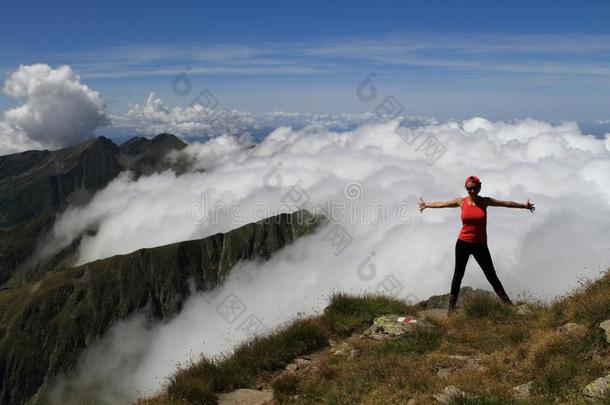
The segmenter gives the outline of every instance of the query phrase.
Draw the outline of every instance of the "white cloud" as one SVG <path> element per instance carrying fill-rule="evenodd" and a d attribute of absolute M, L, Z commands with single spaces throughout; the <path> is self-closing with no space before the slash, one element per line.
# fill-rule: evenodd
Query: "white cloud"
<path fill-rule="evenodd" d="M 26 150 L 43 149 L 43 145 L 36 141 L 29 139 L 23 131 L 4 122 L 0 121 L 0 155 L 22 152 Z"/>
<path fill-rule="evenodd" d="M 299 129 L 307 126 L 318 125 L 337 130 L 349 130 L 363 124 L 379 121 L 379 115 L 370 112 L 359 114 L 342 113 L 338 114 L 324 114 L 276 111 L 258 114 L 224 108 L 221 102 L 207 89 L 192 98 L 190 105 L 185 107 L 177 106 L 168 108 L 154 92 L 150 93 L 145 103 L 132 105 L 125 115 L 113 116 L 113 123 L 118 128 L 129 128 L 146 135 L 168 132 L 181 136 L 185 136 L 194 139 L 204 139 L 225 134 L 241 134 L 245 132 L 254 132 L 264 129 L 272 129 L 282 126 L 288 126 Z M 403 121 L 403 125 L 411 126 L 435 123 L 435 120 L 427 117 L 408 116 L 399 118 Z"/>
<path fill-rule="evenodd" d="M 9 97 L 26 99 L 24 105 L 5 111 L 4 120 L 0 128 L 0 155 L 32 148 L 46 148 L 53 149 L 67 146 L 76 143 L 93 135 L 93 131 L 100 126 L 108 125 L 110 121 L 99 93 L 80 82 L 80 78 L 66 64 L 54 69 L 45 64 L 36 64 L 32 65 L 22 65 L 9 75 L 4 85 L 4 91 Z"/>
<path fill-rule="evenodd" d="M 215 356 L 246 337 L 235 329 L 245 316 L 253 313 L 270 328 L 301 312 L 313 313 L 322 309 L 331 290 L 371 291 L 392 276 L 404 287 L 398 296 L 413 294 L 422 299 L 449 291 L 454 265 L 454 246 L 460 226 L 459 209 L 427 209 L 421 215 L 416 205 L 420 195 L 427 201 L 446 200 L 465 195 L 462 182 L 467 175 L 476 174 L 483 180 L 482 195 L 521 202 L 531 199 L 538 207 L 533 214 L 526 210 L 489 207 L 488 240 L 496 270 L 511 298 L 524 293 L 545 300 L 567 292 L 583 276 L 592 276 L 609 264 L 610 228 L 610 151 L 607 140 L 584 136 L 573 122 L 555 125 L 539 121 L 494 122 L 478 117 L 468 120 L 425 125 L 407 131 L 405 140 L 397 134 L 397 121 L 364 125 L 348 131 L 334 131 L 315 125 L 298 130 L 280 126 L 255 147 L 245 139 L 227 136 L 187 147 L 182 153 L 206 170 L 177 176 L 170 171 L 133 180 L 124 175 L 95 196 L 89 205 L 70 209 L 58 219 L 52 235 L 56 243 L 68 243 L 87 228 L 98 230 L 96 234 L 82 240 L 79 249 L 79 263 L 143 248 L 212 235 L 290 209 L 282 204 L 287 196 L 308 196 L 309 208 L 332 199 L 339 208 L 333 217 L 346 216 L 340 223 L 353 240 L 340 255 L 326 237 L 329 227 L 294 242 L 265 263 L 243 263 L 235 269 L 217 297 L 196 293 L 177 318 L 150 331 L 134 322 L 116 328 L 131 328 L 131 333 L 121 336 L 121 346 L 110 334 L 94 352 L 88 352 L 76 381 L 103 381 L 112 398 L 123 395 L 133 398 L 135 391 L 154 392 L 174 370 L 175 364 L 200 352 Z M 244 317 L 233 324 L 226 323 L 213 309 L 231 292 L 248 307 Z M 462 285 L 492 289 L 474 259 L 470 259 Z M 438 140 L 446 151 L 431 165 L 423 144 Z M 389 217 L 357 219 L 371 206 L 380 207 Z M 230 208 L 243 209 L 229 217 Z M 223 209 L 207 212 L 215 204 Z M 123 360 L 132 359 L 128 368 Z M 253 275 L 244 282 L 244 274 Z"/>
<path fill-rule="evenodd" d="M 534 76 L 558 74 L 566 76 L 599 75 L 603 77 L 610 74 L 609 60 L 599 55 L 605 55 L 610 48 L 610 35 L 573 34 L 568 36 L 561 34 L 525 34 L 453 33 L 435 34 L 428 32 L 394 33 L 373 39 L 367 38 L 329 38 L 323 41 L 288 41 L 260 42 L 256 44 L 222 43 L 181 43 L 180 45 L 164 43 L 109 47 L 83 52 L 65 54 L 60 56 L 78 61 L 79 68 L 90 77 L 174 76 L 185 68 L 175 62 L 180 61 L 192 67 L 192 73 L 217 74 L 322 74 L 353 72 L 353 67 L 347 66 L 354 60 L 371 65 L 378 63 L 418 67 L 430 67 L 483 72 L 516 73 Z M 164 69 L 151 65 L 163 61 Z"/>
<path fill-rule="evenodd" d="M 169 132 L 179 135 L 199 134 L 203 137 L 220 134 L 224 132 L 234 132 L 245 129 L 237 126 L 231 118 L 231 112 L 219 109 L 207 108 L 199 102 L 187 107 L 176 106 L 171 108 L 165 106 L 161 99 L 157 97 L 155 93 L 151 91 L 144 105 L 136 104 L 132 106 L 124 116 L 118 116 L 113 119 L 117 126 L 135 129 L 143 133 L 151 134 L 163 132 Z M 218 101 L 213 101 L 215 107 Z"/>

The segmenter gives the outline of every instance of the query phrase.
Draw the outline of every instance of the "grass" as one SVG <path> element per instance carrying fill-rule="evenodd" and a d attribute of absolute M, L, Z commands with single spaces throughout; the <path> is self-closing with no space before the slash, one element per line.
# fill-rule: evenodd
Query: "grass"
<path fill-rule="evenodd" d="M 295 357 L 328 346 L 323 327 L 314 319 L 298 319 L 287 328 L 266 336 L 258 336 L 242 344 L 230 355 L 216 360 L 203 357 L 198 361 L 178 371 L 171 379 L 167 391 L 170 398 L 184 400 L 194 403 L 206 404 L 215 402 L 217 393 L 243 387 L 254 387 L 257 379 L 263 372 L 275 370 L 284 366 Z"/>
<path fill-rule="evenodd" d="M 286 402 L 293 396 L 297 393 L 298 381 L 298 377 L 293 373 L 286 373 L 281 375 L 277 378 L 273 380 L 272 385 L 276 396 L 280 402 Z"/>
<path fill-rule="evenodd" d="M 482 294 L 476 294 L 468 300 L 464 305 L 464 312 L 468 317 L 482 319 L 503 320 L 507 320 L 513 317 L 514 314 L 512 309 L 497 299 L 497 298 Z"/>
<path fill-rule="evenodd" d="M 565 296 L 560 298 L 553 304 L 552 309 L 554 317 L 553 320 L 556 324 L 577 320 L 583 322 L 597 323 L 610 318 L 610 272 L 606 271 L 600 279 L 585 278 L 579 281 L 579 286 Z"/>
<path fill-rule="evenodd" d="M 422 331 L 414 333 L 412 335 L 402 338 L 391 338 L 380 342 L 372 348 L 372 352 L 382 355 L 388 354 L 403 355 L 414 353 L 422 354 L 437 349 L 442 340 L 442 333 L 438 328 L 430 331 Z"/>
<path fill-rule="evenodd" d="M 323 316 L 323 321 L 327 327 L 330 334 L 334 334 L 340 336 L 345 336 L 353 333 L 354 331 L 361 330 L 369 326 L 375 318 L 381 315 L 390 313 L 403 314 L 415 314 L 415 307 L 407 304 L 403 301 L 382 294 L 370 293 L 364 293 L 358 296 L 354 296 L 344 292 L 335 292 L 331 297 L 329 306 L 325 308 Z"/>
<path fill-rule="evenodd" d="M 391 312 L 403 313 L 410 307 L 401 301 L 379 294 L 366 294 L 357 298 L 343 293 L 337 293 L 332 296 L 324 316 L 298 319 L 285 327 L 263 336 L 257 336 L 239 345 L 232 354 L 216 359 L 202 357 L 199 361 L 190 363 L 172 376 L 167 387 L 167 398 L 174 401 L 184 401 L 195 404 L 209 404 L 216 403 L 218 393 L 240 388 L 254 388 L 258 380 L 273 371 L 282 368 L 296 357 L 324 348 L 328 346 L 328 338 L 333 337 L 344 336 L 364 326 L 380 314 Z M 280 389 L 290 390 L 290 383 L 286 380 L 283 385 L 279 381 Z"/>
<path fill-rule="evenodd" d="M 453 385 L 473 396 L 454 400 L 454 404 L 512 404 L 585 403 L 581 393 L 582 387 L 597 378 L 610 372 L 610 347 L 598 325 L 600 321 L 610 318 L 610 272 L 606 271 L 599 280 L 588 280 L 570 294 L 548 304 L 528 302 L 531 312 L 521 316 L 492 296 L 476 295 L 464 303 L 463 309 L 447 320 L 432 321 L 436 327 L 431 332 L 418 332 L 407 337 L 378 341 L 353 337 L 371 325 L 376 317 L 385 314 L 416 314 L 417 308 L 395 298 L 367 293 L 356 296 L 340 292 L 334 294 L 321 316 L 293 320 L 286 326 L 242 344 L 231 354 L 214 361 L 203 357 L 175 373 L 162 396 L 144 401 L 148 404 L 177 403 L 207 404 L 216 402 L 217 394 L 239 388 L 253 388 L 260 381 L 270 382 L 279 404 L 386 404 L 405 403 L 412 397 L 418 404 L 436 403 L 433 395 L 442 391 L 447 385 Z M 278 374 L 293 358 L 320 350 L 315 371 Z M 350 360 L 326 350 L 330 338 L 349 343 L 355 354 Z M 511 390 L 514 386 L 532 381 L 531 397 L 526 401 L 515 399 Z M 569 332 L 561 332 L 556 328 L 568 322 L 577 322 L 580 326 Z M 455 355 L 480 357 L 475 365 L 467 367 L 463 359 Z M 442 377 L 437 374 L 440 369 L 452 370 Z"/>

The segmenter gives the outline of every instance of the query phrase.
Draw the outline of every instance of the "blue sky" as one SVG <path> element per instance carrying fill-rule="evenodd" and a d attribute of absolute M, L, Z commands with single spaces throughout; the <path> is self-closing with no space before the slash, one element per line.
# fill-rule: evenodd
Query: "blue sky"
<path fill-rule="evenodd" d="M 30 3 L 4 0 L 1 7 L 3 18 L 0 27 L 0 69 L 6 74 L 20 65 L 41 62 L 55 67 L 68 63 L 88 86 L 99 91 L 113 114 L 125 113 L 129 103 L 143 103 L 151 90 L 161 97 L 166 105 L 187 105 L 193 98 L 172 92 L 172 81 L 182 72 L 186 73 L 195 91 L 209 88 L 224 106 L 256 113 L 275 110 L 328 113 L 373 111 L 376 103 L 366 103 L 356 98 L 356 86 L 373 71 L 380 96 L 393 95 L 404 105 L 406 113 L 446 119 L 479 116 L 495 119 L 534 117 L 539 119 L 591 121 L 610 119 L 610 1 L 545 1 L 529 2 L 451 1 L 321 2 L 180 2 L 158 1 L 136 2 L 89 2 L 63 1 Z M 0 96 L 0 112 L 24 101 Z"/>

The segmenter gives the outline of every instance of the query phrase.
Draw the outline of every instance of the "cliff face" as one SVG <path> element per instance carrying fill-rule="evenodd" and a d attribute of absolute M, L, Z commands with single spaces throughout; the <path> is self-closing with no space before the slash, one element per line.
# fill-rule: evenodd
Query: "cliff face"
<path fill-rule="evenodd" d="M 68 372 L 75 364 L 82 350 L 94 343 L 114 322 L 140 310 L 147 312 L 151 319 L 166 319 L 179 312 L 189 293 L 189 279 L 193 279 L 196 290 L 209 290 L 223 281 L 233 266 L 241 260 L 265 259 L 300 236 L 312 232 L 322 219 L 302 210 L 291 214 L 283 214 L 241 227 L 224 234 L 218 234 L 202 239 L 186 241 L 137 251 L 92 262 L 76 267 L 47 272 L 41 280 L 0 291 L 0 404 L 22 404 L 36 394 L 39 399 L 58 372 Z"/>
<path fill-rule="evenodd" d="M 144 138 L 134 138 L 119 147 L 110 140 L 104 137 L 93 138 L 71 147 L 53 151 L 30 151 L 8 155 L 0 156 L 0 237 L 0 286 L 14 286 L 20 283 L 40 277 L 47 266 L 40 267 L 29 261 L 36 248 L 37 239 L 52 228 L 56 215 L 64 210 L 71 204 L 79 205 L 88 202 L 95 192 L 103 188 L 123 170 L 132 170 L 136 176 L 147 174 L 170 167 L 163 157 L 172 149 L 179 150 L 187 146 L 175 136 L 167 134 L 161 134 L 151 140 Z"/>

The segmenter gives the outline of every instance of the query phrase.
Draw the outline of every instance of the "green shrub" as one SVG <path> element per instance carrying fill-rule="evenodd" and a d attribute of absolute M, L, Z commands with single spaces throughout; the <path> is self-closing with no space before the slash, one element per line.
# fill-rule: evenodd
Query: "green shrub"
<path fill-rule="evenodd" d="M 345 292 L 336 292 L 331 296 L 330 303 L 324 310 L 324 321 L 330 332 L 342 335 L 350 334 L 355 330 L 364 328 L 369 326 L 375 318 L 381 315 L 393 313 L 402 314 L 407 314 L 413 311 L 413 307 L 402 300 L 382 294 L 365 292 L 357 296 L 351 295 Z"/>

